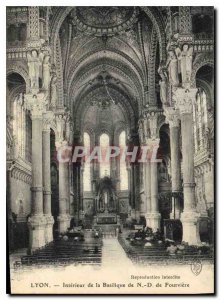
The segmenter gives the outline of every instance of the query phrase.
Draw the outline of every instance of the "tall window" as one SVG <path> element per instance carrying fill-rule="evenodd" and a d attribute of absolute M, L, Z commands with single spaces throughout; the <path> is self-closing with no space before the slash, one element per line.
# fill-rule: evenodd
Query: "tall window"
<path fill-rule="evenodd" d="M 128 173 L 126 165 L 126 161 L 124 161 L 120 159 L 120 189 L 123 190 L 127 190 L 128 188 Z M 119 146 L 121 150 L 125 148 L 126 146 L 126 135 L 125 131 L 122 131 L 119 136 Z"/>
<path fill-rule="evenodd" d="M 109 159 L 107 162 L 105 159 L 107 151 L 108 148 L 110 143 L 109 137 L 110 136 L 104 133 L 100 136 L 100 146 L 101 150 L 102 160 L 100 163 L 100 178 L 107 176 L 110 176 L 110 163 Z"/>
<path fill-rule="evenodd" d="M 199 151 L 205 148 L 206 144 L 208 126 L 207 121 L 208 123 L 207 107 L 207 103 L 206 94 L 204 90 L 200 89 L 198 93 L 197 92 L 196 100 L 195 104 L 193 108 L 194 126 L 194 132 L 195 148 L 195 152 Z"/>
<path fill-rule="evenodd" d="M 91 173 L 90 162 L 89 162 L 85 160 L 84 166 L 83 177 L 83 190 L 86 191 L 91 191 Z M 84 141 L 84 147 L 86 148 L 87 152 L 88 153 L 89 153 L 91 145 L 90 144 L 90 137 L 88 133 L 86 132 L 84 132 L 84 137 L 83 135 Z"/>

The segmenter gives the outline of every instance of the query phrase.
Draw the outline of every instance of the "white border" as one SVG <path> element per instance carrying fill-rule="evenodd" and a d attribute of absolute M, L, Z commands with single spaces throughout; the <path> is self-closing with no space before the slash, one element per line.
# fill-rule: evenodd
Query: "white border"
<path fill-rule="evenodd" d="M 70 0 L 56 1 L 40 0 L 36 1 L 32 0 L 21 1 L 10 0 L 1 2 L 0 7 L 0 54 L 1 61 L 0 68 L 0 88 L 1 94 L 0 103 L 0 126 L 1 130 L 0 147 L 1 151 L 0 162 L 0 193 L 1 197 L 0 199 L 1 203 L 0 210 L 0 270 L 1 274 L 0 281 L 0 295 L 2 300 L 10 297 L 5 294 L 6 290 L 6 246 L 6 171 L 6 124 L 6 71 L 6 6 L 60 6 L 58 5 L 67 6 L 111 6 L 115 5 L 119 6 L 146 6 L 150 4 L 154 6 L 179 6 L 183 5 L 198 6 L 214 6 L 217 10 L 220 3 L 216 1 L 218 0 L 212 1 L 197 0 L 191 1 L 187 0 L 183 1 L 175 0 L 176 1 L 159 0 L 149 1 L 115 0 L 110 0 L 106 1 L 102 0 Z M 219 69 L 216 72 L 216 98 L 215 100 L 217 107 L 216 128 L 216 138 L 219 143 L 220 136 L 219 104 L 217 105 L 218 100 L 217 95 L 219 95 L 219 85 L 217 81 L 219 77 Z M 218 58 L 219 50 L 218 44 L 219 36 L 219 30 L 218 23 L 216 20 L 216 49 L 217 47 L 216 55 Z M 217 174 L 216 188 L 220 185 L 219 168 L 219 164 L 218 164 L 216 176 Z M 220 216 L 219 209 L 220 205 L 218 203 L 216 215 Z M 147 296 L 148 299 L 158 299 L 163 297 L 155 297 Z M 216 202 L 218 202 L 218 191 L 216 190 Z M 219 249 L 219 241 L 217 235 L 217 249 Z M 218 223 L 217 234 L 219 227 L 219 223 L 218 218 L 216 218 Z M 41 299 L 46 299 L 46 296 L 41 296 Z M 62 296 L 55 298 L 60 299 L 65 298 Z M 83 297 L 74 297 L 75 299 L 79 299 Z M 216 18 L 217 20 L 218 11 L 216 11 Z M 219 257 L 217 263 L 219 268 Z M 120 298 L 118 295 L 113 298 Z M 218 143 L 216 146 L 219 151 Z M 217 70 L 217 60 L 216 62 L 216 68 Z M 20 296 L 20 298 L 28 298 Z M 181 299 L 185 297 L 177 297 Z M 216 150 L 216 157 L 218 153 Z M 137 298 L 136 296 L 131 298 Z M 192 297 L 197 298 L 199 297 Z"/>

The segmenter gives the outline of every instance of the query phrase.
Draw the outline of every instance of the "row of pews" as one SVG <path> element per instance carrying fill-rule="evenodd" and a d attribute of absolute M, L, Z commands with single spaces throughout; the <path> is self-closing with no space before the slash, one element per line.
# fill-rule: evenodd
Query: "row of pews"
<path fill-rule="evenodd" d="M 167 250 L 165 243 L 161 243 L 153 242 L 151 246 L 146 247 L 144 242 L 135 244 L 130 241 L 127 237 L 127 233 L 124 233 L 119 235 L 118 239 L 122 247 L 128 256 L 134 264 L 149 265 L 155 265 L 160 264 L 158 265 L 179 264 L 190 264 L 194 261 L 201 261 L 209 263 L 213 262 L 213 251 L 202 251 L 196 247 L 187 247 L 182 251 L 178 251 L 175 255 L 171 255 Z"/>
<path fill-rule="evenodd" d="M 55 266 L 64 265 L 71 265 L 69 264 L 78 265 L 101 265 L 102 257 L 102 239 L 100 238 L 88 237 L 84 239 L 78 240 L 73 237 L 67 238 L 69 239 L 61 238 L 52 242 L 28 255 L 21 257 L 21 266 L 42 265 L 46 266 L 51 265 L 57 265 Z M 18 262 L 15 263 L 18 264 Z"/>

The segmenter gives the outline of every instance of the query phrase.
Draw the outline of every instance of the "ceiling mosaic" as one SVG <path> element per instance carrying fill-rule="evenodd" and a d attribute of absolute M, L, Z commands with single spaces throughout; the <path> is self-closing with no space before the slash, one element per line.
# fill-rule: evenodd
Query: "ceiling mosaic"
<path fill-rule="evenodd" d="M 90 6 L 92 7 L 78 7 L 73 10 L 71 14 L 76 25 L 79 30 L 92 34 L 103 36 L 104 35 L 114 35 L 119 32 L 130 28 L 137 20 L 137 9 L 133 7 L 118 7 L 114 6 L 110 7 L 96 7 Z"/>

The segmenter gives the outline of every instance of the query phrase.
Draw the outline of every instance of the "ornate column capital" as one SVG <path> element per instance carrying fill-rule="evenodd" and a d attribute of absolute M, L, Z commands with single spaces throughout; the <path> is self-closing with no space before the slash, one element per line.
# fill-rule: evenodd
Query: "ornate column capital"
<path fill-rule="evenodd" d="M 47 98 L 47 94 L 45 93 L 40 93 L 36 94 L 28 94 L 24 95 L 24 102 L 25 108 L 31 112 L 31 117 L 34 118 L 42 118 L 43 113 L 47 110 L 46 109 L 48 103 Z"/>
<path fill-rule="evenodd" d="M 45 111 L 47 112 L 43 113 L 43 131 L 50 131 L 51 126 L 54 122 L 55 118 L 54 113 L 51 111 Z"/>
<path fill-rule="evenodd" d="M 62 141 L 58 140 L 57 139 L 55 143 L 56 149 L 57 151 L 62 149 L 66 149 L 64 148 L 68 147 L 68 142 L 64 140 Z"/>
<path fill-rule="evenodd" d="M 173 107 L 164 107 L 164 113 L 166 117 L 166 120 L 170 127 L 179 127 L 180 119 L 179 111 L 177 110 Z"/>
<path fill-rule="evenodd" d="M 184 114 L 188 114 L 192 113 L 192 109 L 195 102 L 196 97 L 197 89 L 191 89 L 177 88 L 173 94 L 173 99 L 174 97 L 176 109 L 179 109 L 180 115 Z"/>

